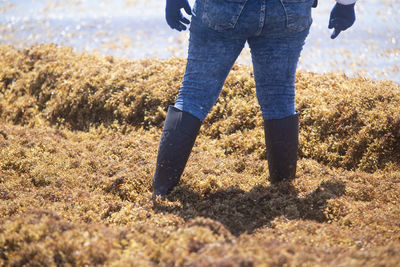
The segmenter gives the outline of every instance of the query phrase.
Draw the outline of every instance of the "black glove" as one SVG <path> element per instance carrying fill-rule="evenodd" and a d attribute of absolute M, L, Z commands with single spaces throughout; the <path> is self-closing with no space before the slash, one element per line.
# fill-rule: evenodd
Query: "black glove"
<path fill-rule="evenodd" d="M 175 29 L 179 31 L 186 30 L 186 25 L 183 24 L 189 24 L 190 22 L 189 20 L 182 15 L 181 8 L 182 10 L 183 7 L 187 14 L 192 15 L 191 8 L 188 2 L 188 0 L 167 0 L 166 3 L 166 19 L 169 26 L 173 29 Z"/>
<path fill-rule="evenodd" d="M 354 8 L 356 3 L 348 5 L 344 5 L 337 3 L 332 10 L 330 16 L 329 24 L 328 28 L 330 29 L 334 28 L 334 32 L 331 36 L 332 39 L 334 39 L 338 36 L 340 32 L 345 30 L 352 26 L 354 24 L 356 17 Z"/>

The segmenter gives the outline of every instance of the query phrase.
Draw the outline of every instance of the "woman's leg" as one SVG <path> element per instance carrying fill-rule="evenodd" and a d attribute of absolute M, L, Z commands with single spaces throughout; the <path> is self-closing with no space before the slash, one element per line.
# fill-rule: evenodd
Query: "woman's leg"
<path fill-rule="evenodd" d="M 261 108 L 263 117 L 269 170 L 271 183 L 294 179 L 297 161 L 298 137 L 298 115 L 295 111 L 295 74 L 297 65 L 303 45 L 311 24 L 311 8 L 313 0 L 302 2 L 283 2 L 276 0 L 269 3 L 265 26 L 262 33 L 258 36 L 253 37 L 248 40 L 251 50 L 256 84 L 257 98 Z"/>
<path fill-rule="evenodd" d="M 153 188 L 154 192 L 153 197 L 159 196 L 166 196 L 178 183 L 186 164 L 198 133 L 201 123 L 204 119 L 216 101 L 220 93 L 225 80 L 231 68 L 243 47 L 246 39 L 241 40 L 230 38 L 225 34 L 216 31 L 209 28 L 199 20 L 193 17 L 192 21 L 189 46 L 188 60 L 183 82 L 174 107 L 169 107 L 160 143 L 158 152 L 156 169 L 153 180 Z"/>
<path fill-rule="evenodd" d="M 175 103 L 175 107 L 191 114 L 203 121 L 215 103 L 221 91 L 226 78 L 234 63 L 244 46 L 247 39 L 243 38 L 240 39 L 224 32 L 219 32 L 212 29 L 197 19 L 193 17 L 189 42 L 188 59 L 183 82 Z"/>

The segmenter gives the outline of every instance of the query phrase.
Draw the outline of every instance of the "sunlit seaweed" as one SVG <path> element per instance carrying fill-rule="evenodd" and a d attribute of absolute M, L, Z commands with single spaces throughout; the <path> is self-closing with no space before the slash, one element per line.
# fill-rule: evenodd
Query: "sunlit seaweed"
<path fill-rule="evenodd" d="M 73 52 L 70 48 L 47 45 L 39 45 L 23 50 L 16 50 L 9 46 L 0 46 L 0 265 L 77 265 L 192 266 L 315 265 L 324 266 L 375 265 L 394 266 L 400 262 L 400 119 L 398 109 L 400 102 L 400 87 L 389 81 L 373 81 L 362 77 L 350 79 L 341 74 L 317 74 L 301 72 L 297 74 L 297 106 L 301 115 L 298 178 L 290 184 L 271 185 L 268 180 L 261 116 L 255 97 L 255 87 L 250 67 L 235 66 L 227 80 L 220 98 L 205 121 L 180 184 L 167 200 L 151 201 L 151 182 L 159 138 L 168 105 L 174 102 L 184 72 L 185 60 L 181 59 L 132 61 Z"/>

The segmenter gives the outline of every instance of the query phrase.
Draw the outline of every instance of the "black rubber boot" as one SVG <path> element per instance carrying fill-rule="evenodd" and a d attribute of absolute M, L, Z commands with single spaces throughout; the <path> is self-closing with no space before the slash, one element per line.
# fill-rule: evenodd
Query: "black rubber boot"
<path fill-rule="evenodd" d="M 196 117 L 186 112 L 180 110 L 170 105 L 164 125 L 158 151 L 156 170 L 153 179 L 153 198 L 160 196 L 164 197 L 177 185 L 182 174 L 199 131 L 202 121 Z"/>
<path fill-rule="evenodd" d="M 298 132 L 299 116 L 297 111 L 294 115 L 282 119 L 264 120 L 264 128 L 266 144 L 268 165 L 269 169 L 271 183 L 277 183 L 283 181 L 289 181 L 295 178 L 297 161 L 298 141 Z"/>

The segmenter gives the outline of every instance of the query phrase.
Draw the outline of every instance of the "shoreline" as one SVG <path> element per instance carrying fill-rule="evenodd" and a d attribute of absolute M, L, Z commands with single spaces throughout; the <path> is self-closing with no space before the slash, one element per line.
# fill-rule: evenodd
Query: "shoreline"
<path fill-rule="evenodd" d="M 22 48 L 39 43 L 53 43 L 74 47 L 83 52 L 97 51 L 104 54 L 130 59 L 151 58 L 156 57 L 163 59 L 171 57 L 186 57 L 188 42 L 188 31 L 181 33 L 172 30 L 165 24 L 163 6 L 156 0 L 114 0 L 112 5 L 107 0 L 98 2 L 91 0 L 80 1 L 76 0 L 62 1 L 53 1 L 46 3 L 23 0 L 17 3 L 8 4 L 4 1 L 0 1 L 0 9 L 3 13 L 0 19 L 0 44 L 11 44 L 18 48 Z M 317 9 L 313 9 L 313 24 L 299 63 L 299 69 L 318 73 L 333 72 L 345 72 L 348 76 L 353 77 L 359 74 L 379 80 L 390 79 L 400 85 L 400 29 L 396 26 L 400 25 L 400 2 L 389 0 L 382 3 L 372 0 L 366 0 L 356 4 L 357 18 L 355 25 L 343 33 L 335 40 L 329 40 L 330 32 L 327 28 L 327 22 L 332 3 L 321 1 Z M 251 59 L 248 47 L 246 47 L 236 62 L 251 66 Z"/>

